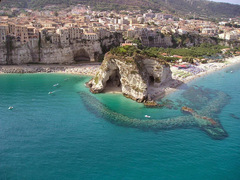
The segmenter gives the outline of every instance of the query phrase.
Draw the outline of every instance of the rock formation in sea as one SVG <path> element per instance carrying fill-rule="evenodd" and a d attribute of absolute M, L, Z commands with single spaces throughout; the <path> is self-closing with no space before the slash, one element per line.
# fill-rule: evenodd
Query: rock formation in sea
<path fill-rule="evenodd" d="M 90 112 L 95 114 L 114 124 L 121 126 L 141 129 L 154 131 L 167 130 L 193 128 L 199 128 L 212 138 L 218 140 L 224 139 L 224 138 L 228 137 L 228 133 L 226 132 L 218 119 L 213 120 L 212 117 L 216 118 L 221 111 L 223 107 L 229 103 L 230 97 L 223 92 L 217 91 L 214 94 L 214 98 L 207 102 L 199 111 L 195 111 L 189 108 L 188 110 L 197 114 L 195 115 L 185 115 L 163 119 L 151 119 L 145 120 L 136 118 L 132 118 L 113 111 L 100 102 L 100 101 L 93 96 L 86 92 L 79 92 L 79 96 L 80 95 L 83 102 L 86 107 Z M 207 114 L 208 118 L 204 116 Z"/>
<path fill-rule="evenodd" d="M 142 55 L 138 54 L 131 56 L 123 56 L 115 55 L 110 52 L 105 55 L 104 61 L 101 66 L 99 71 L 94 78 L 87 83 L 87 85 L 90 89 L 92 93 L 99 93 L 114 89 L 115 90 L 117 89 L 123 93 L 123 95 L 136 101 L 139 102 L 151 101 L 155 94 L 154 95 L 155 90 L 167 85 L 172 81 L 172 73 L 169 64 L 163 60 Z"/>

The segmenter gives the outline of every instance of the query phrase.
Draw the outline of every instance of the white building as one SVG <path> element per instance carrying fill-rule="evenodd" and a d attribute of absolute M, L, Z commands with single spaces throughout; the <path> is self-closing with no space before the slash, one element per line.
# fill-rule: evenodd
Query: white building
<path fill-rule="evenodd" d="M 59 34 L 60 38 L 61 45 L 62 44 L 69 44 L 69 34 L 68 29 L 63 27 L 64 28 L 61 28 L 57 29 L 56 33 Z"/>
<path fill-rule="evenodd" d="M 210 27 L 206 27 L 202 29 L 202 34 L 210 35 L 214 35 L 218 33 L 218 30 L 219 29 Z"/>
<path fill-rule="evenodd" d="M 98 40 L 98 35 L 95 33 L 84 33 L 83 35 L 83 39 L 90 40 Z"/>
<path fill-rule="evenodd" d="M 71 27 L 69 28 L 68 28 L 70 41 L 71 40 L 81 39 L 83 34 L 83 29 L 82 29 L 78 27 Z"/>
<path fill-rule="evenodd" d="M 219 35 L 220 40 L 221 39 L 230 40 L 238 40 L 240 38 L 240 34 L 235 31 L 230 31 L 232 32 L 228 32 L 220 34 Z"/>
<path fill-rule="evenodd" d="M 183 35 L 189 33 L 184 29 L 179 29 L 177 30 L 180 35 Z"/>

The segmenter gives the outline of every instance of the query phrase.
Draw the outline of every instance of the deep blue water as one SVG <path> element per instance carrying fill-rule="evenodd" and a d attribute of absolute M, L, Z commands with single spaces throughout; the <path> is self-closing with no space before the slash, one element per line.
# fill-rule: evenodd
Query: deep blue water
<path fill-rule="evenodd" d="M 240 75 L 240 65 L 203 77 L 188 84 L 179 91 L 170 95 L 165 99 L 171 99 L 174 103 L 178 100 L 185 101 L 182 94 L 195 85 L 212 90 L 218 90 L 230 95 L 231 100 L 216 116 L 229 136 L 222 140 L 214 140 L 198 128 L 151 131 L 125 127 L 115 125 L 100 116 L 96 116 L 85 107 L 78 92 L 83 91 L 88 92 L 84 84 L 90 77 L 71 75 L 43 74 L 20 74 L 0 75 L 0 179 L 23 179 L 27 180 L 38 179 L 138 179 L 200 179 L 235 180 L 240 179 L 240 118 Z M 158 119 L 181 116 L 180 106 L 172 109 L 165 108 L 161 109 L 150 109 L 123 97 L 122 95 L 106 94 L 93 95 L 113 111 L 123 114 L 129 117 L 143 119 L 145 114 L 151 115 L 151 118 Z M 202 104 L 195 103 L 196 108 L 201 108 Z M 8 110 L 8 106 L 13 106 L 14 110 Z M 57 88 L 52 86 L 59 82 Z M 50 90 L 55 92 L 49 96 Z"/>

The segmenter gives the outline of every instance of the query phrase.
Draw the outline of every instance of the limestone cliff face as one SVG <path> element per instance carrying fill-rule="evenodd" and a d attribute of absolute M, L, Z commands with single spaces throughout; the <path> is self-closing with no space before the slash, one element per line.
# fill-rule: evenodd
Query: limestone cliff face
<path fill-rule="evenodd" d="M 67 45 L 55 44 L 48 42 L 43 39 L 39 42 L 39 40 L 32 40 L 26 44 L 22 44 L 13 40 L 11 40 L 5 43 L 0 44 L 0 64 L 4 65 L 5 64 L 24 64 L 28 63 L 57 64 L 70 64 L 78 62 L 83 60 L 88 61 L 97 61 L 104 52 L 114 46 L 119 46 L 123 40 L 121 34 L 117 36 L 109 35 L 103 39 L 97 40 L 76 40 Z"/>
<path fill-rule="evenodd" d="M 127 57 L 124 58 L 112 55 L 109 52 L 105 57 L 105 58 L 101 66 L 99 71 L 95 77 L 86 84 L 90 87 L 91 92 L 96 93 L 103 92 L 109 88 L 112 89 L 113 87 L 118 88 L 125 96 L 137 101 L 140 102 L 151 100 L 151 93 L 150 88 L 156 88 L 160 87 L 167 82 L 172 80 L 172 73 L 169 65 L 165 62 L 158 59 L 141 56 Z"/>
<path fill-rule="evenodd" d="M 0 43 L 0 64 L 6 64 L 6 60 L 7 50 L 5 47 L 5 45 Z"/>
<path fill-rule="evenodd" d="M 54 44 L 48 43 L 42 44 L 40 48 L 37 40 L 33 40 L 28 43 L 23 44 L 18 43 L 13 41 L 11 49 L 7 48 L 3 43 L 0 47 L 1 52 L 0 55 L 0 64 L 18 64 L 35 63 L 54 64 L 52 63 L 63 64 L 70 64 L 76 62 L 76 57 L 81 56 L 86 58 L 91 61 L 97 60 L 97 54 L 102 54 L 102 50 L 99 41 L 74 42 L 74 43 L 66 46 L 62 46 Z"/>
<path fill-rule="evenodd" d="M 104 36 L 100 38 L 102 39 L 100 40 L 103 53 L 105 53 L 109 51 L 112 47 L 116 47 L 120 45 L 123 41 L 124 43 L 123 35 L 120 33 L 118 33 L 114 32 L 116 33 L 112 33 L 104 34 Z"/>

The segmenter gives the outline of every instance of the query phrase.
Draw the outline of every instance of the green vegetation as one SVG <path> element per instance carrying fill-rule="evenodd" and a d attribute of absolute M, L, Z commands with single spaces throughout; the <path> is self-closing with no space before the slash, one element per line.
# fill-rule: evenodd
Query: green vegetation
<path fill-rule="evenodd" d="M 131 41 L 133 42 L 131 43 L 133 43 L 137 44 L 137 47 L 140 49 L 144 48 L 143 47 L 142 43 L 140 39 L 135 39 Z"/>
<path fill-rule="evenodd" d="M 131 71 L 131 74 L 137 74 L 138 72 L 134 70 L 135 71 Z"/>
<path fill-rule="evenodd" d="M 162 11 L 166 13 L 176 14 L 190 17 L 194 15 L 198 18 L 197 16 L 206 18 L 227 17 L 235 17 L 240 15 L 240 6 L 231 4 L 223 3 L 219 3 L 203 0 L 171 0 L 165 1 L 167 0 L 131 0 L 133 1 L 125 0 L 66 0 L 20 0 L 22 1 L 16 0 L 2 0 L 1 6 L 11 7 L 32 8 L 40 9 L 48 5 L 56 5 L 59 7 L 69 7 L 70 5 L 83 4 L 91 6 L 93 9 L 105 11 L 106 10 L 128 10 L 139 9 L 143 11 L 150 9 L 154 10 L 156 12 L 160 12 Z"/>
<path fill-rule="evenodd" d="M 97 74 L 94 79 L 95 84 L 97 84 L 99 82 L 99 78 Z"/>
<path fill-rule="evenodd" d="M 124 56 L 132 56 L 136 53 L 140 53 L 142 51 L 134 46 L 122 46 L 124 47 L 119 47 L 113 48 L 110 50 L 111 54 L 115 55 Z"/>
<path fill-rule="evenodd" d="M 170 57 L 165 57 L 160 54 L 160 48 L 146 48 L 142 50 L 139 49 L 133 46 L 123 46 L 125 47 L 120 47 L 114 48 L 110 50 L 111 54 L 121 56 L 132 56 L 137 55 L 137 54 L 146 56 L 151 57 L 158 58 L 162 60 L 164 60 L 168 62 L 173 62 L 179 59 L 180 58 Z"/>
<path fill-rule="evenodd" d="M 233 50 L 234 53 L 239 52 L 240 52 L 240 47 L 235 47 Z"/>
<path fill-rule="evenodd" d="M 171 36 L 172 38 L 173 47 L 182 47 L 186 46 L 186 43 L 190 41 L 191 42 L 193 42 L 196 37 L 190 34 L 185 34 L 181 35 L 177 34 L 174 34 Z"/>
<path fill-rule="evenodd" d="M 177 49 L 169 48 L 165 49 L 161 48 L 158 50 L 163 53 L 167 53 L 169 55 L 177 55 L 187 57 L 195 57 L 209 56 L 214 55 L 218 53 L 221 53 L 221 49 L 226 48 L 226 47 L 219 45 L 213 45 L 204 43 L 197 47 L 185 48 L 181 48 Z"/>
<path fill-rule="evenodd" d="M 164 60 L 168 62 L 174 62 L 180 58 L 181 58 L 181 57 L 173 57 L 173 55 L 182 56 L 182 61 L 186 62 L 193 63 L 194 58 L 197 58 L 202 59 L 203 56 L 211 56 L 222 53 L 222 49 L 226 48 L 225 46 L 217 45 L 205 44 L 201 44 L 201 45 L 197 47 L 185 48 L 180 48 L 176 49 L 172 48 L 155 48 L 157 47 L 149 48 L 144 48 L 141 50 L 134 46 L 127 46 L 112 48 L 110 51 L 111 54 L 119 56 L 125 56 L 125 57 L 129 56 L 131 57 L 137 55 L 142 55 L 155 58 L 160 58 L 158 59 Z M 239 49 L 235 48 L 235 52 Z M 166 55 L 167 53 L 167 56 L 163 56 Z"/>

